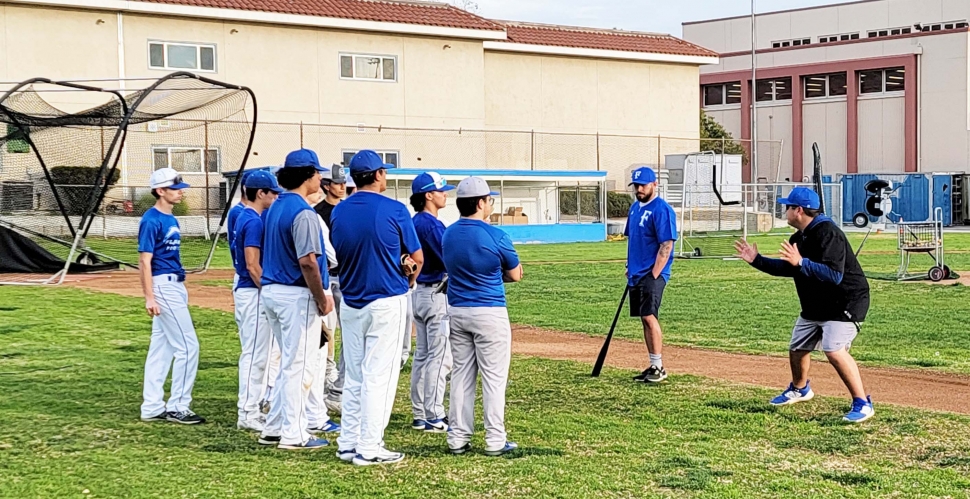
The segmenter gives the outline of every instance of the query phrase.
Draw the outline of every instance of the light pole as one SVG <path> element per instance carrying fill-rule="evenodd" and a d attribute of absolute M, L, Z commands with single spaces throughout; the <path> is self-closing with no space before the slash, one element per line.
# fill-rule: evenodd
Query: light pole
<path fill-rule="evenodd" d="M 756 105 L 757 87 L 756 34 L 756 25 L 755 6 L 756 0 L 751 0 L 751 63 L 752 67 L 751 102 L 751 182 L 757 182 L 758 158 L 758 146 L 757 109 Z"/>

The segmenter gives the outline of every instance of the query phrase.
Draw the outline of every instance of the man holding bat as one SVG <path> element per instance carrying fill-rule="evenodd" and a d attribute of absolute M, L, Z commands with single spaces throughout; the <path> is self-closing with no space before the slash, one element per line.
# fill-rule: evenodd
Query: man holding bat
<path fill-rule="evenodd" d="M 871 399 L 866 394 L 856 362 L 849 353 L 849 349 L 867 313 L 870 299 L 868 282 L 843 232 L 830 218 L 820 213 L 820 199 L 817 193 L 805 187 L 795 187 L 786 198 L 778 199 L 778 203 L 786 206 L 786 221 L 798 231 L 782 244 L 781 259 L 766 258 L 759 253 L 756 245 L 741 241 L 735 243 L 738 256 L 755 268 L 773 276 L 793 278 L 802 309 L 793 329 L 789 353 L 792 381 L 783 393 L 771 400 L 772 405 L 780 406 L 811 400 L 814 396 L 808 378 L 811 351 L 820 347 L 847 387 L 852 398 L 852 407 L 843 420 L 857 424 L 875 415 Z"/>

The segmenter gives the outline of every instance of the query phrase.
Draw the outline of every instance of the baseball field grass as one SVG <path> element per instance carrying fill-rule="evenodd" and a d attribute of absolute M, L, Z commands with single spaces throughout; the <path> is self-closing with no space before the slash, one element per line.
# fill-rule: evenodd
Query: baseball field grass
<path fill-rule="evenodd" d="M 445 453 L 444 437 L 412 432 L 403 381 L 386 439 L 388 447 L 409 453 L 405 463 L 385 468 L 357 468 L 337 460 L 329 450 L 299 455 L 257 446 L 254 435 L 235 430 L 236 359 L 239 347 L 231 314 L 205 309 L 192 309 L 202 348 L 193 408 L 211 420 L 207 425 L 192 427 L 138 421 L 142 370 L 150 327 L 140 299 L 62 288 L 0 287 L 0 456 L 0 497 L 47 497 L 305 497 L 728 497 L 967 497 L 970 493 L 970 418 L 881 405 L 876 419 L 856 427 L 840 423 L 846 401 L 820 398 L 810 403 L 776 410 L 764 403 L 774 392 L 677 374 L 661 387 L 630 383 L 630 372 L 607 369 L 599 380 L 588 378 L 586 365 L 515 357 L 511 371 L 507 417 L 510 437 L 523 447 L 505 458 L 484 457 L 479 434 L 473 454 L 457 457 Z M 548 315 L 570 316 L 593 311 L 576 309 L 585 301 L 596 301 L 600 289 L 560 277 L 559 284 L 567 288 Z M 526 276 L 537 284 L 556 277 L 542 274 L 564 266 L 534 266 Z M 718 272 L 701 264 L 697 283 Z M 578 277 L 599 268 L 573 266 Z M 611 285 L 608 268 L 597 278 Z M 514 300 L 529 298 L 523 285 Z M 779 289 L 779 299 L 788 299 L 790 289 Z M 743 282 L 755 279 L 738 269 Z M 777 314 L 790 322 L 790 309 Z"/>

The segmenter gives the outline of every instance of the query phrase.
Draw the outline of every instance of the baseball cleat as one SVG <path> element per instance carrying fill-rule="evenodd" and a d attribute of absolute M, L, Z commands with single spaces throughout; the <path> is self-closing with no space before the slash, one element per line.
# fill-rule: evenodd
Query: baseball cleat
<path fill-rule="evenodd" d="M 442 419 L 433 419 L 427 421 L 424 430 L 427 433 L 446 433 L 449 428 L 447 423 Z"/>
<path fill-rule="evenodd" d="M 168 414 L 165 410 L 153 416 L 147 417 L 141 417 L 140 420 L 146 422 L 163 421 L 167 421 Z"/>
<path fill-rule="evenodd" d="M 771 400 L 770 404 L 774 406 L 780 406 L 793 404 L 810 400 L 814 397 L 814 393 L 811 389 L 810 382 L 806 382 L 805 388 L 795 388 L 792 382 L 786 389 L 786 390 Z"/>
<path fill-rule="evenodd" d="M 203 417 L 199 416 L 190 410 L 183 411 L 171 411 L 167 413 L 166 420 L 172 422 L 187 425 L 192 425 L 205 423 L 206 421 Z"/>
<path fill-rule="evenodd" d="M 307 441 L 299 444 L 286 444 L 280 443 L 277 448 L 283 450 L 317 450 L 329 445 L 329 441 L 325 439 L 311 438 Z"/>
<path fill-rule="evenodd" d="M 279 436 L 264 435 L 260 435 L 257 441 L 258 444 L 266 446 L 275 446 L 280 443 L 281 437 Z"/>
<path fill-rule="evenodd" d="M 376 456 L 369 458 L 364 458 L 361 454 L 357 454 L 354 456 L 352 461 L 354 465 L 361 466 L 366 466 L 398 463 L 404 460 L 406 454 L 391 451 L 381 448 Z"/>
<path fill-rule="evenodd" d="M 313 434 L 322 433 L 336 433 L 340 432 L 341 428 L 339 424 L 328 420 L 326 423 L 318 427 L 312 427 L 308 429 L 308 432 Z"/>
<path fill-rule="evenodd" d="M 336 455 L 341 461 L 348 462 L 352 462 L 356 454 L 356 449 L 351 449 L 347 450 L 337 450 Z"/>
<path fill-rule="evenodd" d="M 427 425 L 427 421 L 422 419 L 414 419 L 412 422 L 412 429 L 421 431 L 425 430 L 425 429 Z"/>
<path fill-rule="evenodd" d="M 472 449 L 472 445 L 470 443 L 466 443 L 459 448 L 453 448 L 449 447 L 449 452 L 455 455 L 461 455 L 468 452 Z"/>
<path fill-rule="evenodd" d="M 865 399 L 857 398 L 853 398 L 851 410 L 843 417 L 844 421 L 852 423 L 860 423 L 869 419 L 875 415 L 873 404 L 869 395 Z"/>
<path fill-rule="evenodd" d="M 508 453 L 518 449 L 518 445 L 516 443 L 507 441 L 504 446 L 500 449 L 496 450 L 485 450 L 485 455 L 493 457 L 501 456 Z"/>
<path fill-rule="evenodd" d="M 254 419 L 239 420 L 236 425 L 237 429 L 250 431 L 257 432 L 262 432 L 264 428 L 265 424 L 265 420 L 261 418 L 256 418 Z"/>
<path fill-rule="evenodd" d="M 647 383 L 657 383 L 667 379 L 667 373 L 663 367 L 650 366 L 645 372 L 643 381 Z"/>

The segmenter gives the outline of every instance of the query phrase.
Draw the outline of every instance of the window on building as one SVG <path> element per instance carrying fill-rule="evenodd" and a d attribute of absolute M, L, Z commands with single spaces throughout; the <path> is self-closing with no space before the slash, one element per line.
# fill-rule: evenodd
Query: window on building
<path fill-rule="evenodd" d="M 390 164 L 399 167 L 399 152 L 391 150 L 377 150 L 376 152 L 380 157 L 384 163 Z M 358 150 L 349 150 L 346 149 L 342 151 L 343 162 L 341 163 L 345 166 L 348 166 L 351 160 Z"/>
<path fill-rule="evenodd" d="M 899 92 L 905 90 L 905 72 L 904 68 L 890 68 L 877 70 L 863 71 L 859 73 L 859 84 L 860 94 L 874 94 L 890 92 Z"/>
<path fill-rule="evenodd" d="M 805 77 L 805 86 L 804 95 L 806 99 L 830 97 L 846 95 L 846 73 L 834 73 L 832 74 L 814 75 Z"/>
<path fill-rule="evenodd" d="M 203 147 L 157 146 L 152 148 L 153 156 L 153 166 L 155 170 L 168 167 L 183 173 L 220 173 L 220 154 L 218 148 L 209 148 L 207 154 L 203 154 Z"/>
<path fill-rule="evenodd" d="M 339 56 L 340 62 L 340 75 L 342 79 L 370 80 L 385 81 L 397 81 L 397 70 L 396 57 L 391 56 L 352 54 L 342 54 Z"/>
<path fill-rule="evenodd" d="M 174 70 L 186 70 L 206 72 L 214 72 L 216 68 L 216 45 L 168 42 L 149 41 L 149 67 L 153 69 Z"/>
<path fill-rule="evenodd" d="M 705 107 L 727 104 L 740 104 L 741 100 L 741 86 L 739 81 L 722 84 L 704 85 L 702 88 Z"/>
<path fill-rule="evenodd" d="M 757 80 L 755 96 L 757 102 L 775 101 L 792 100 L 792 80 L 790 76 L 784 78 Z"/>

